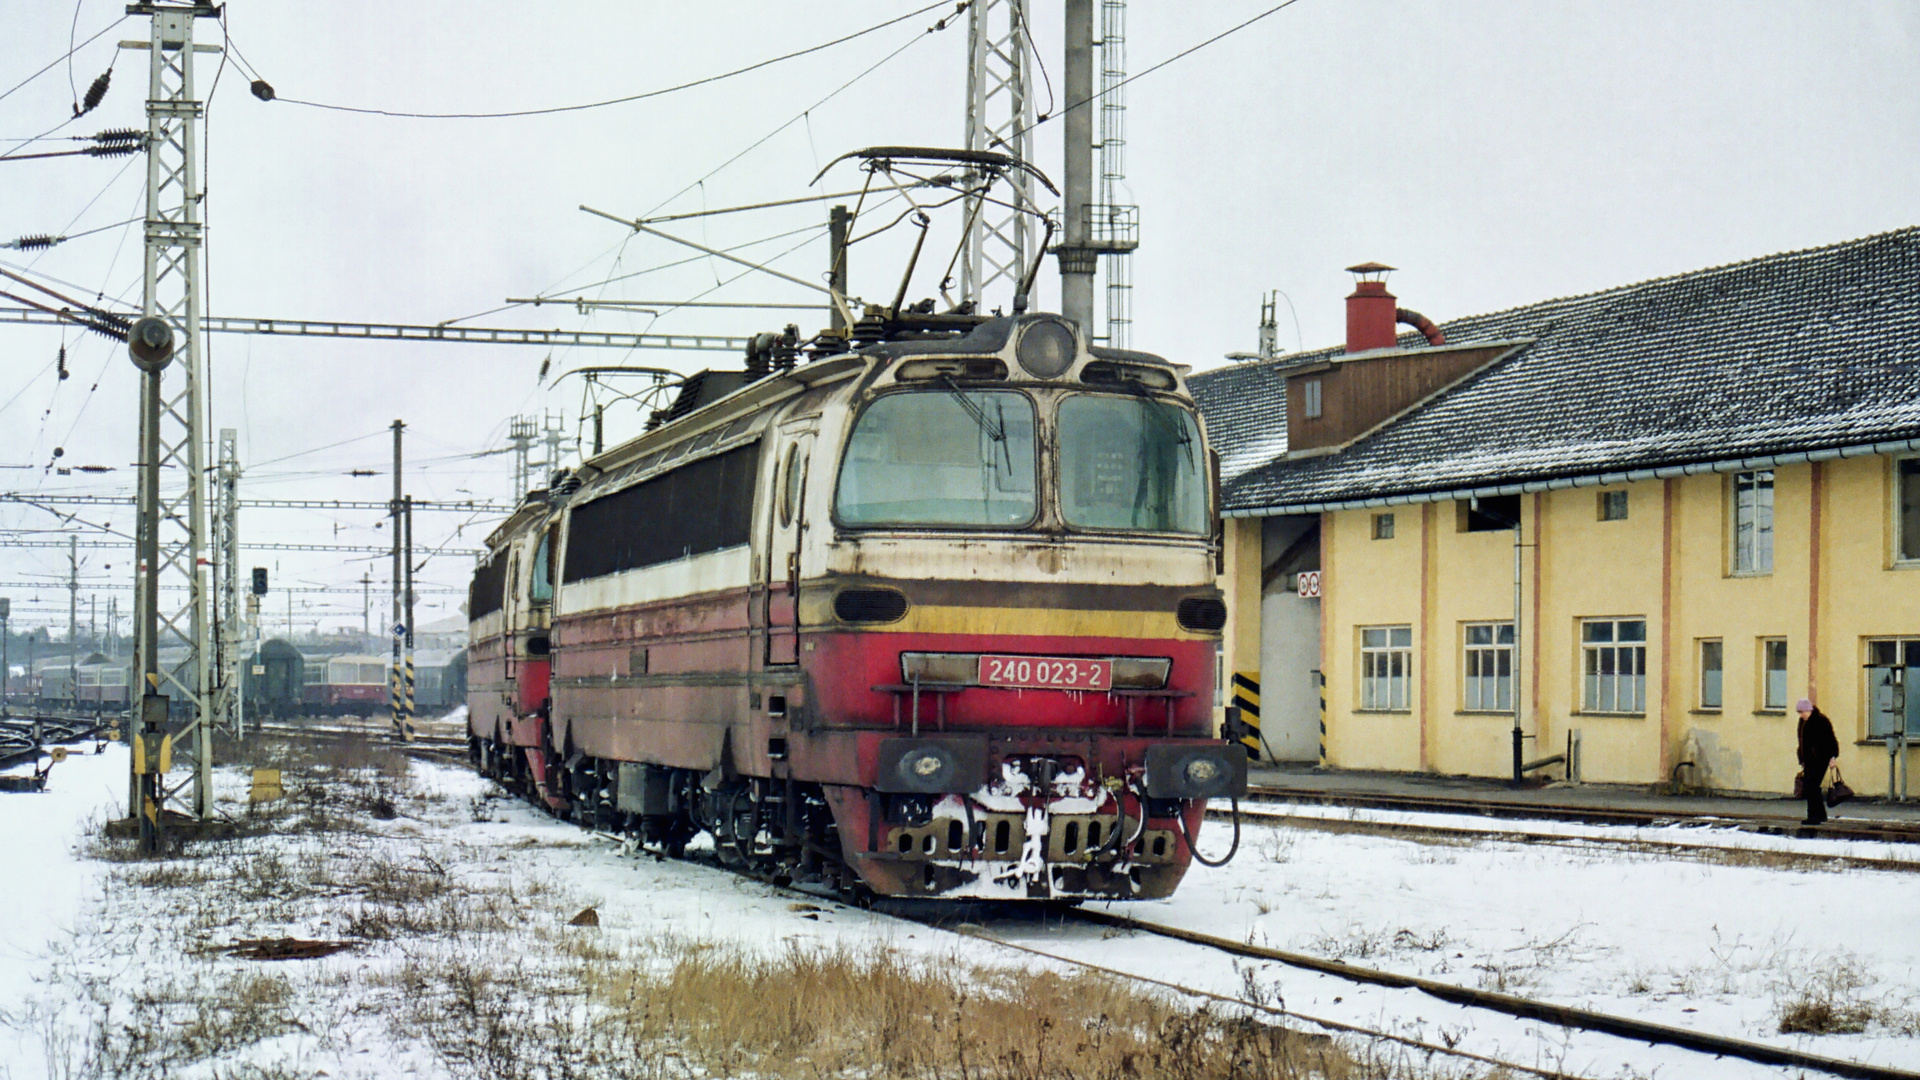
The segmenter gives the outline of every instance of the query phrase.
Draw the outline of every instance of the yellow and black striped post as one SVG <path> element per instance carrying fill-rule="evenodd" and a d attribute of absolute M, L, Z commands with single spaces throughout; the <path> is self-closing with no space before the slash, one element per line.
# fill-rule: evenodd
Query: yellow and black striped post
<path fill-rule="evenodd" d="M 1324 672 L 1315 672 L 1318 691 L 1319 715 L 1319 766 L 1322 770 L 1328 767 L 1327 731 L 1326 716 L 1327 709 L 1326 700 L 1326 678 Z"/>
<path fill-rule="evenodd" d="M 403 735 L 410 738 L 412 733 L 411 721 L 415 713 L 415 669 L 413 652 L 409 649 L 406 654 L 404 664 L 404 716 L 406 722 L 403 726 Z"/>
<path fill-rule="evenodd" d="M 390 706 L 393 722 L 397 730 L 404 730 L 405 713 L 402 686 L 403 674 L 402 659 L 396 649 L 389 675 Z"/>
<path fill-rule="evenodd" d="M 1240 740 L 1247 748 L 1249 759 L 1259 760 L 1261 747 L 1260 714 L 1260 685 L 1257 678 L 1257 672 L 1235 672 L 1232 677 L 1232 704 L 1238 707 L 1242 725 Z"/>

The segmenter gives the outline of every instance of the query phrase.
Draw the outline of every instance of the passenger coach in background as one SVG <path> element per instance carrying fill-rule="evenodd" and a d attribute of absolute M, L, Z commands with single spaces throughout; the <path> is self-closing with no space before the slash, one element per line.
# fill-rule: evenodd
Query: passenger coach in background
<path fill-rule="evenodd" d="M 756 337 L 745 371 L 692 376 L 652 429 L 534 496 L 492 535 L 472 587 L 470 737 L 476 762 L 552 809 L 595 827 L 629 829 L 672 854 L 706 830 L 723 861 L 855 891 L 911 896 L 1158 898 L 1171 894 L 1187 869 L 1208 799 L 1245 791 L 1245 750 L 1211 737 L 1216 644 L 1226 613 L 1215 584 L 1214 467 L 1179 368 L 1152 354 L 1086 347 L 1070 322 L 1051 316 L 908 315 L 856 324 L 849 343 L 824 337 L 801 365 L 796 333 Z"/>

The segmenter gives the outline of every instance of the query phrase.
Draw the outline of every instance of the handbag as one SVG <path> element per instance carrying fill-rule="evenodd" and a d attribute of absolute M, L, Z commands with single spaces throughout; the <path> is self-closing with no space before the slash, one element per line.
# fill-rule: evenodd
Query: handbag
<path fill-rule="evenodd" d="M 1842 777 L 1836 764 L 1833 771 L 1834 775 L 1834 782 L 1826 791 L 1824 796 L 1827 806 L 1835 807 L 1854 797 L 1855 793 Z"/>
<path fill-rule="evenodd" d="M 1792 798 L 1796 800 L 1800 800 L 1805 798 L 1805 776 L 1804 771 L 1796 773 L 1793 779 L 1792 790 Z"/>

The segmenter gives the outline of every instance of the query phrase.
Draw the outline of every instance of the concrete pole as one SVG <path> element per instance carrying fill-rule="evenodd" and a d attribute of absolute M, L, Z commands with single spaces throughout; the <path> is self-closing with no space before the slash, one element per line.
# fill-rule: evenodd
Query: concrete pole
<path fill-rule="evenodd" d="M 391 426 L 393 431 L 392 498 L 390 509 L 392 536 L 392 608 L 393 626 L 403 625 L 403 555 L 402 434 L 405 426 L 403 421 L 396 419 Z M 405 731 L 401 694 L 402 670 L 402 639 L 390 630 L 391 656 L 389 683 L 392 720 L 397 731 Z"/>
<path fill-rule="evenodd" d="M 1093 100 L 1094 66 L 1093 58 L 1094 0 L 1065 0 L 1065 60 L 1062 92 L 1064 152 L 1063 182 L 1063 239 L 1058 249 L 1062 290 L 1061 313 L 1078 324 L 1083 336 L 1094 335 L 1094 298 L 1097 255 L 1090 247 L 1089 216 L 1093 190 L 1093 124 L 1096 106 Z"/>
<path fill-rule="evenodd" d="M 68 586 L 70 595 L 69 612 L 69 678 L 68 691 L 77 706 L 79 701 L 79 685 L 77 681 L 78 651 L 77 622 L 77 536 L 69 535 L 70 574 Z"/>
<path fill-rule="evenodd" d="M 845 205 L 836 205 L 830 209 L 829 228 L 829 240 L 830 262 L 828 280 L 829 288 L 844 299 L 847 292 L 847 244 L 852 216 Z M 843 335 L 846 331 L 840 305 L 834 303 L 830 308 L 830 328 L 835 335 Z M 598 428 L 596 428 L 596 453 L 598 450 Z"/>
<path fill-rule="evenodd" d="M 402 738 L 410 741 L 413 734 L 412 718 L 414 713 L 415 675 L 414 661 L 415 627 L 413 568 L 413 500 L 408 496 L 403 499 L 403 514 L 405 555 L 403 589 L 404 601 L 404 616 L 402 622 L 405 627 L 404 642 L 403 713 Z M 557 438 L 549 444 L 557 451 Z"/>

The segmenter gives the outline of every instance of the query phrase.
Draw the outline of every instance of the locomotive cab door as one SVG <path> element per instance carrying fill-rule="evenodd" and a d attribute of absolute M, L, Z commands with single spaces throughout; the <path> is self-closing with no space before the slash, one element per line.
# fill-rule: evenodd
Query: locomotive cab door
<path fill-rule="evenodd" d="M 764 576 L 762 624 L 765 628 L 765 664 L 770 665 L 789 665 L 798 663 L 798 594 L 802 545 L 806 528 L 805 508 L 813 430 L 809 427 L 791 432 L 777 468 L 771 510 L 771 525 Z"/>

